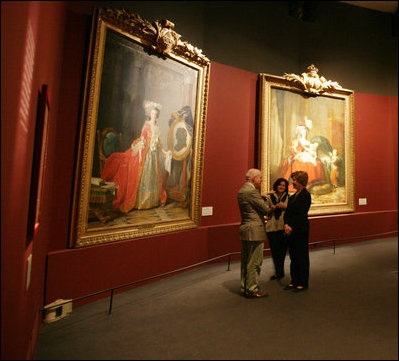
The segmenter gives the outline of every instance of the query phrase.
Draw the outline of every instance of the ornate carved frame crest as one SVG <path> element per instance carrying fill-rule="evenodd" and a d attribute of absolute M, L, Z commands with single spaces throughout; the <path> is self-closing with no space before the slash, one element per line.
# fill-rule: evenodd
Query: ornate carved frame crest
<path fill-rule="evenodd" d="M 301 89 L 306 93 L 310 95 L 321 95 L 327 92 L 342 89 L 338 82 L 334 82 L 330 80 L 326 80 L 323 76 L 318 76 L 318 70 L 313 64 L 307 67 L 308 71 L 307 73 L 303 72 L 300 76 L 292 73 L 289 74 L 285 73 L 284 78 L 291 82 L 295 86 L 299 87 Z"/>
<path fill-rule="evenodd" d="M 141 42 L 149 46 L 157 52 L 167 55 L 177 56 L 202 66 L 208 66 L 210 61 L 202 52 L 202 50 L 197 48 L 185 41 L 180 41 L 181 35 L 174 31 L 174 23 L 168 20 L 156 20 L 153 25 L 148 21 L 143 19 L 136 13 L 120 9 L 106 8 L 108 9 L 99 9 L 99 18 L 110 25 L 118 28 L 122 31 L 136 37 Z"/>

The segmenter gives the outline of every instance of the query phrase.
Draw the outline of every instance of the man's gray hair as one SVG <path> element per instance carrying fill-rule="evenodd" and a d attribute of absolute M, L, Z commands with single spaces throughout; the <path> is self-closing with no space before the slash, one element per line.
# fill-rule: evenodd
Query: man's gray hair
<path fill-rule="evenodd" d="M 250 180 L 259 175 L 262 172 L 258 169 L 252 168 L 248 170 L 246 174 L 246 180 Z"/>

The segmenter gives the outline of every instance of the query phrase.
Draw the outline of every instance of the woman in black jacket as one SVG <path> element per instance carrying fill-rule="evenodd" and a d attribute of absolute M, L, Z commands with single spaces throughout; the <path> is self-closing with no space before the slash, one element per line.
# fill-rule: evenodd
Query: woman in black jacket
<path fill-rule="evenodd" d="M 308 247 L 309 231 L 309 226 L 308 213 L 311 203 L 311 196 L 306 187 L 308 180 L 308 173 L 301 171 L 296 171 L 291 174 L 291 178 L 293 182 L 293 187 L 297 190 L 289 199 L 286 211 L 284 215 L 284 232 L 288 239 L 289 252 L 291 261 L 290 268 L 291 282 L 283 289 L 296 292 L 300 292 L 308 288 L 309 270 L 309 251 Z"/>

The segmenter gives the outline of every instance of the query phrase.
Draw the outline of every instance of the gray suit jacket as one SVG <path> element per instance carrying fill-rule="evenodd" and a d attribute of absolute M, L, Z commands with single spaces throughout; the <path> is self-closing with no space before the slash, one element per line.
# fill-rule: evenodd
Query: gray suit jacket
<path fill-rule="evenodd" d="M 241 217 L 241 224 L 239 230 L 239 235 L 241 240 L 250 241 L 265 241 L 266 235 L 264 217 L 269 211 L 269 204 L 261 197 L 260 193 L 250 182 L 246 182 L 238 192 L 238 201 Z"/>

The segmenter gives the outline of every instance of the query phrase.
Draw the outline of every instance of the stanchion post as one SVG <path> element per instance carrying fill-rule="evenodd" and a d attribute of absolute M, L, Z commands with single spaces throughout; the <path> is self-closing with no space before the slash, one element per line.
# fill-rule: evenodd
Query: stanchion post
<path fill-rule="evenodd" d="M 245 253 L 245 256 L 243 261 L 243 257 L 241 257 L 241 263 L 242 263 L 244 267 L 243 269 L 244 285 L 244 295 L 246 298 L 247 294 L 247 253 Z M 242 255 L 242 251 L 241 254 Z"/>
<path fill-rule="evenodd" d="M 109 311 L 109 315 L 111 314 L 112 310 L 112 305 L 113 299 L 114 289 L 111 290 L 110 300 Z"/>

